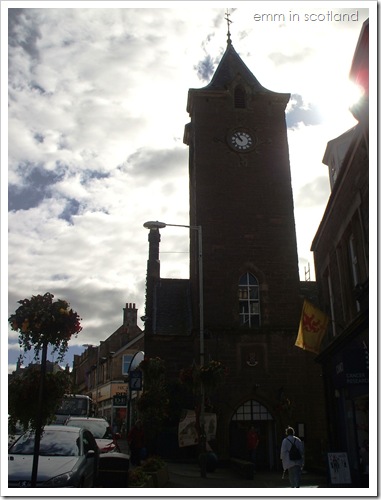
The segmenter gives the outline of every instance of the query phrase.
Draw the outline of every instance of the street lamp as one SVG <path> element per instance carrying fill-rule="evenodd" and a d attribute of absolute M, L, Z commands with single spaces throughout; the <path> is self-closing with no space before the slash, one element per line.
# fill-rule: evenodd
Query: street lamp
<path fill-rule="evenodd" d="M 203 306 L 203 270 L 202 247 L 202 226 L 194 226 L 173 224 L 169 224 L 158 221 L 148 221 L 142 225 L 147 229 L 161 229 L 168 226 L 175 227 L 181 227 L 198 231 L 198 254 L 199 288 L 199 304 L 200 348 L 200 368 L 204 368 L 204 315 Z M 200 426 L 201 432 L 201 439 L 202 451 L 205 451 L 205 392 L 203 383 L 201 380 Z"/>

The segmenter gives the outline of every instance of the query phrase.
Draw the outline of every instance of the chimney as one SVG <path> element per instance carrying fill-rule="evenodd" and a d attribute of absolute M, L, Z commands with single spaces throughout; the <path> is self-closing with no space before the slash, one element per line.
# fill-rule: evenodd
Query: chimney
<path fill-rule="evenodd" d="M 149 253 L 147 265 L 147 277 L 157 278 L 158 280 L 160 277 L 160 269 L 159 250 L 159 246 L 161 238 L 160 233 L 158 229 L 151 229 L 149 233 L 148 239 L 149 243 Z"/>
<path fill-rule="evenodd" d="M 149 244 L 149 254 L 147 264 L 146 291 L 145 318 L 145 333 L 153 333 L 156 322 L 154 317 L 156 309 L 155 298 L 156 286 L 160 279 L 160 271 L 159 248 L 160 241 L 161 239 L 159 229 L 155 228 L 150 230 L 148 238 Z"/>
<path fill-rule="evenodd" d="M 137 310 L 135 306 L 135 303 L 126 303 L 126 307 L 123 310 L 123 326 L 128 327 L 135 327 L 137 324 Z"/>

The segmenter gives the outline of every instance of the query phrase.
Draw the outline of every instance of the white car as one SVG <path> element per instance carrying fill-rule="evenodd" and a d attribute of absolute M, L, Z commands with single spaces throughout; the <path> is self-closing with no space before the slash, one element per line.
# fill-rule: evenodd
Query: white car
<path fill-rule="evenodd" d="M 108 422 L 104 418 L 86 417 L 76 417 L 72 416 L 66 420 L 64 425 L 78 427 L 89 430 L 93 435 L 96 441 L 100 451 L 100 453 L 120 452 L 120 450 L 117 441 L 120 437 L 120 434 L 113 434 Z"/>
<path fill-rule="evenodd" d="M 37 482 L 36 487 L 42 488 L 67 487 L 94 487 L 97 481 L 99 462 L 99 451 L 95 440 L 91 433 L 85 429 L 55 425 L 45 426 L 41 438 L 38 465 Z M 8 449 L 8 488 L 15 488 L 31 487 L 31 479 L 33 462 L 35 437 L 34 432 L 26 432 Z"/>

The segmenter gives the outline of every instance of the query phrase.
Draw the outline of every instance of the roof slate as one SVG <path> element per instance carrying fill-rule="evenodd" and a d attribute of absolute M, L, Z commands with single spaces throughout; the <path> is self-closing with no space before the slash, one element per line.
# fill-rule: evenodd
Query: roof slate
<path fill-rule="evenodd" d="M 207 89 L 225 89 L 236 77 L 239 73 L 245 81 L 256 90 L 262 92 L 270 92 L 262 86 L 253 74 L 248 68 L 235 50 L 232 44 L 229 44 L 216 70 L 210 83 L 204 88 Z"/>

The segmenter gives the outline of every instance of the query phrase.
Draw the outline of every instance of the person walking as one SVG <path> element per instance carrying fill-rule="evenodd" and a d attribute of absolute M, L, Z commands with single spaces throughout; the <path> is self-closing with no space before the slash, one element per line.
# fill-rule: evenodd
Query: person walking
<path fill-rule="evenodd" d="M 288 472 L 290 484 L 292 488 L 299 488 L 300 486 L 301 475 L 304 464 L 304 444 L 295 434 L 293 427 L 287 427 L 285 431 L 286 435 L 282 442 L 280 456 L 283 466 L 283 470 Z"/>
<path fill-rule="evenodd" d="M 144 447 L 145 438 L 142 424 L 141 420 L 137 420 L 135 424 L 129 432 L 127 440 L 130 447 L 131 455 L 130 459 L 132 465 L 139 466 L 141 462 L 142 455 L 142 451 Z"/>
<path fill-rule="evenodd" d="M 256 472 L 256 464 L 257 450 L 259 442 L 259 437 L 258 433 L 253 426 L 251 426 L 247 433 L 247 446 L 249 453 L 249 458 L 252 463 L 253 463 L 254 467 L 254 472 Z"/>

